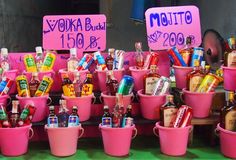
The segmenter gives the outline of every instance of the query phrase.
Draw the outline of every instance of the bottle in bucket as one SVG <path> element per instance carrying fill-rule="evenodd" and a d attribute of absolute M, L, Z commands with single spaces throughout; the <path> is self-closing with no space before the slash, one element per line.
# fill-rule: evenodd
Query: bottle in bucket
<path fill-rule="evenodd" d="M 8 49 L 6 48 L 1 48 L 1 59 L 0 63 L 1 67 L 3 70 L 4 71 L 9 71 L 10 69 L 10 63 L 8 57 Z"/>
<path fill-rule="evenodd" d="M 191 125 L 192 113 L 192 108 L 186 105 L 182 105 L 178 110 L 175 121 L 174 120 L 174 124 L 173 127 L 176 128 L 181 128 L 185 127 L 189 125 Z"/>
<path fill-rule="evenodd" d="M 37 72 L 37 69 L 36 64 L 34 58 L 32 54 L 28 54 L 24 55 L 24 61 L 25 67 L 27 72 Z"/>
<path fill-rule="evenodd" d="M 119 93 L 117 93 L 116 96 L 116 104 L 114 108 L 114 110 L 112 114 L 112 127 L 114 128 L 118 128 L 122 126 L 122 119 L 124 112 L 123 114 L 124 109 L 123 100 L 123 95 Z"/>
<path fill-rule="evenodd" d="M 98 51 L 94 53 L 94 59 L 97 65 L 97 70 L 107 70 L 107 67 L 103 56 L 101 55 L 100 51 Z"/>
<path fill-rule="evenodd" d="M 19 127 L 23 126 L 30 125 L 34 114 L 35 114 L 36 109 L 33 105 L 29 104 L 27 104 L 24 108 L 20 115 L 19 119 L 18 124 Z"/>
<path fill-rule="evenodd" d="M 62 86 L 63 94 L 66 96 L 71 97 L 75 97 L 75 93 L 74 86 L 71 80 L 69 79 L 69 75 L 66 73 L 62 73 Z"/>
<path fill-rule="evenodd" d="M 135 56 L 136 68 L 138 69 L 142 69 L 144 65 L 144 57 L 142 49 L 142 43 L 140 42 L 136 42 L 135 45 L 136 53 L 135 51 Z"/>
<path fill-rule="evenodd" d="M 68 127 L 72 127 L 80 125 L 79 124 L 79 116 L 77 112 L 78 112 L 78 107 L 77 106 L 73 106 L 72 108 L 72 112 L 70 116 L 69 115 L 68 123 Z"/>
<path fill-rule="evenodd" d="M 55 113 L 55 109 L 54 106 L 49 106 L 49 115 L 47 121 L 47 123 L 48 127 L 53 128 L 59 127 L 58 126 L 58 118 Z"/>
<path fill-rule="evenodd" d="M 109 112 L 109 107 L 106 105 L 105 104 L 103 109 L 104 113 L 102 117 L 102 126 L 107 127 L 112 127 L 112 120 L 111 116 Z"/>
<path fill-rule="evenodd" d="M 13 81 L 10 79 L 6 77 L 3 77 L 1 82 L 0 83 L 0 96 L 5 95 L 7 95 L 11 88 L 13 84 Z"/>
<path fill-rule="evenodd" d="M 1 105 L 0 103 L 0 123 L 3 128 L 7 128 L 11 127 L 11 126 L 9 122 L 7 113 L 5 108 L 2 103 Z"/>
<path fill-rule="evenodd" d="M 133 119 L 131 111 L 132 113 L 132 105 L 128 105 L 127 108 L 126 112 L 123 117 L 122 123 L 122 127 L 129 127 L 133 125 Z"/>
<path fill-rule="evenodd" d="M 86 78 L 83 85 L 82 90 L 82 96 L 84 96 L 91 95 L 93 92 L 93 87 L 92 78 L 92 74 L 91 73 L 87 73 Z"/>
<path fill-rule="evenodd" d="M 83 84 L 80 79 L 80 74 L 77 70 L 75 73 L 74 71 L 74 78 L 75 76 L 73 83 L 75 94 L 76 97 L 81 97 L 82 87 Z"/>
<path fill-rule="evenodd" d="M 160 77 L 160 76 L 157 72 L 157 65 L 151 65 L 150 68 L 150 72 L 145 75 L 144 78 L 144 90 L 145 94 L 150 95 L 152 95 L 154 87 L 155 86 L 157 82 Z"/>
<path fill-rule="evenodd" d="M 183 58 L 183 59 L 187 65 L 188 67 L 190 65 L 191 59 L 192 54 L 193 50 L 190 46 L 192 42 L 191 37 L 186 37 L 185 45 L 184 48 L 179 51 L 181 55 Z"/>
<path fill-rule="evenodd" d="M 39 87 L 40 83 L 40 81 L 38 77 L 38 72 L 33 72 L 32 75 L 32 77 L 29 83 L 30 96 L 33 97 L 34 97 L 35 93 L 36 92 L 38 87 Z"/>
<path fill-rule="evenodd" d="M 40 84 L 35 93 L 36 98 L 37 97 L 49 94 L 49 92 L 51 88 L 53 83 L 53 79 L 52 78 L 48 76 L 44 76 Z"/>
<path fill-rule="evenodd" d="M 70 72 L 72 72 L 76 70 L 78 61 L 77 57 L 77 53 L 76 48 L 71 48 L 70 51 L 70 56 L 68 60 L 67 61 L 67 70 Z"/>
<path fill-rule="evenodd" d="M 40 71 L 44 72 L 52 70 L 53 67 L 55 62 L 56 56 L 52 51 L 47 51 L 46 55 L 44 59 L 43 65 L 42 66 L 42 70 Z"/>
<path fill-rule="evenodd" d="M 113 66 L 113 70 L 119 70 L 123 68 L 124 62 L 124 57 L 125 51 L 121 50 L 116 50 L 115 53 L 114 63 Z"/>
<path fill-rule="evenodd" d="M 17 86 L 18 96 L 25 97 L 30 97 L 30 94 L 29 87 L 27 79 L 25 75 L 20 75 L 16 77 L 16 82 Z"/>
<path fill-rule="evenodd" d="M 106 64 L 108 70 L 113 70 L 114 57 L 115 49 L 113 48 L 109 48 L 108 51 L 108 55 L 105 60 Z"/>
<path fill-rule="evenodd" d="M 106 77 L 107 75 L 106 80 L 106 84 L 107 94 L 110 95 L 115 96 L 116 92 L 117 94 L 118 86 L 118 82 L 115 78 L 113 74 L 113 71 L 107 71 L 106 74 L 107 74 Z"/>
<path fill-rule="evenodd" d="M 131 94 L 133 89 L 134 83 L 134 81 L 133 77 L 126 75 L 125 74 L 120 82 L 117 93 L 119 93 L 125 95 Z"/>
<path fill-rule="evenodd" d="M 174 96 L 172 95 L 167 95 L 166 98 L 167 99 L 166 103 L 162 106 L 161 105 L 160 112 L 160 124 L 165 127 L 173 127 L 174 119 L 175 121 L 178 109 L 174 102 Z"/>
<path fill-rule="evenodd" d="M 42 47 L 40 46 L 36 46 L 38 47 L 35 47 L 36 54 L 35 57 L 35 61 L 38 73 L 39 72 L 41 72 L 44 58 L 43 51 Z"/>
<path fill-rule="evenodd" d="M 69 115 L 67 112 L 68 112 L 68 110 L 66 106 L 66 100 L 62 100 L 62 98 L 59 102 L 60 106 L 59 108 L 58 121 L 58 126 L 61 127 L 68 127 L 68 123 Z"/>
<path fill-rule="evenodd" d="M 17 100 L 13 100 L 12 103 L 12 109 L 10 113 L 10 117 L 9 120 L 12 128 L 17 127 L 17 126 L 19 119 L 19 115 L 20 117 L 19 112 L 19 101 Z"/>

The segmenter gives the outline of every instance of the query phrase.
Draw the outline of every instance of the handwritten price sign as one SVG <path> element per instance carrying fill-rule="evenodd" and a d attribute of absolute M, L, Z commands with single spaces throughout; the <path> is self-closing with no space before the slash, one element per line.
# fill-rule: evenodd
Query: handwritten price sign
<path fill-rule="evenodd" d="M 76 48 L 81 51 L 94 51 L 99 50 L 103 51 L 106 47 L 106 19 L 105 15 L 63 15 L 59 16 L 44 16 L 43 21 L 43 48 L 48 49 L 62 50 L 66 50 L 72 48 Z"/>
<path fill-rule="evenodd" d="M 148 9 L 145 13 L 146 22 L 147 36 L 148 44 L 151 49 L 156 50 L 168 49 L 174 46 L 178 48 L 182 48 L 184 46 L 186 37 L 190 37 L 192 41 L 191 46 L 199 46 L 201 43 L 201 28 L 200 24 L 199 11 L 196 6 L 178 6 L 176 7 L 162 7 L 152 8 Z"/>

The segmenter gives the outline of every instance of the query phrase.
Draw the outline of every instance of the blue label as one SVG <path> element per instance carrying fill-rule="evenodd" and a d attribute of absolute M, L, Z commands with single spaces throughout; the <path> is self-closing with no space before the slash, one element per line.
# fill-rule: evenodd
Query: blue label
<path fill-rule="evenodd" d="M 55 115 L 55 117 L 48 117 L 48 122 L 47 120 L 48 123 L 48 127 L 58 127 L 58 119 Z"/>
<path fill-rule="evenodd" d="M 112 127 L 112 121 L 111 117 L 103 117 L 102 120 L 102 126 L 111 127 Z"/>
<path fill-rule="evenodd" d="M 7 82 L 3 80 L 2 80 L 0 83 L 0 92 L 4 91 L 5 86 L 6 88 Z"/>
<path fill-rule="evenodd" d="M 71 115 L 70 117 L 69 115 L 68 126 L 68 127 L 77 126 L 79 125 L 79 117 L 77 116 Z"/>

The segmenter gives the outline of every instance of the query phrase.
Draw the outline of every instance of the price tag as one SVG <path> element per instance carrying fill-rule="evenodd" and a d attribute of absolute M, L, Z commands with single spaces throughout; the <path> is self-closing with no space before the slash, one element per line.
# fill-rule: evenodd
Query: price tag
<path fill-rule="evenodd" d="M 95 51 L 99 50 L 103 51 L 106 47 L 106 19 L 105 15 L 61 15 L 59 16 L 44 16 L 43 21 L 43 47 L 44 49 L 67 50 L 71 48 L 77 48 L 78 51 Z"/>
<path fill-rule="evenodd" d="M 147 36 L 148 44 L 151 49 L 156 50 L 168 49 L 175 46 L 178 48 L 183 48 L 185 44 L 186 37 L 190 37 L 192 41 L 191 47 L 198 46 L 201 44 L 201 30 L 199 14 L 199 9 L 195 6 L 178 6 L 176 7 L 160 7 L 152 8 L 148 9 L 145 13 L 146 23 Z"/>

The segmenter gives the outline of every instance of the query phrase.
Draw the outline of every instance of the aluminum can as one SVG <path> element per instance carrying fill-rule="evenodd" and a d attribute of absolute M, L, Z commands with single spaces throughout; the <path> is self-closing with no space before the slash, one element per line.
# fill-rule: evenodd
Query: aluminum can
<path fill-rule="evenodd" d="M 193 54 L 192 53 L 192 58 L 190 66 L 193 67 L 199 66 L 203 60 L 203 57 L 204 49 L 200 47 L 194 47 Z"/>
<path fill-rule="evenodd" d="M 118 89 L 118 93 L 123 94 L 121 95 L 126 95 L 131 94 L 133 89 L 134 84 L 134 80 L 133 77 L 132 77 L 128 75 L 124 75 L 121 81 L 120 82 Z"/>
<path fill-rule="evenodd" d="M 210 73 L 206 75 L 202 81 L 196 92 L 202 93 L 213 92 L 218 85 L 220 81 L 218 77 L 215 75 Z"/>
<path fill-rule="evenodd" d="M 165 94 L 169 92 L 169 89 L 171 84 L 171 80 L 169 78 L 162 76 L 157 80 L 157 82 L 154 88 L 152 95 L 161 95 Z"/>

